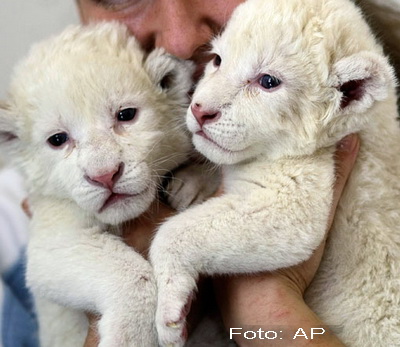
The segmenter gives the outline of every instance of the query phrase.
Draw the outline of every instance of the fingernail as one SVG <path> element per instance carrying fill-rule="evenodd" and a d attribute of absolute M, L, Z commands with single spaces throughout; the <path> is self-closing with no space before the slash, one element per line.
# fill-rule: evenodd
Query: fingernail
<path fill-rule="evenodd" d="M 350 134 L 345 137 L 337 144 L 337 148 L 339 151 L 346 152 L 352 152 L 356 149 L 358 141 L 358 138 L 356 134 Z"/>
<path fill-rule="evenodd" d="M 171 322 L 166 324 L 167 326 L 167 327 L 175 329 L 178 329 L 180 326 L 181 325 L 175 322 Z"/>

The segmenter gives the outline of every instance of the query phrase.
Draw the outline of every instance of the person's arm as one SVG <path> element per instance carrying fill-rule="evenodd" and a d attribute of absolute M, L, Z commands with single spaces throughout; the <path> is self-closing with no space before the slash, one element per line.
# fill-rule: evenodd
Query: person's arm
<path fill-rule="evenodd" d="M 223 315 L 224 324 L 231 338 L 235 340 L 240 347 L 276 346 L 285 347 L 315 346 L 332 347 L 344 346 L 335 335 L 329 332 L 327 328 L 315 313 L 306 305 L 297 285 L 291 282 L 291 278 L 282 272 L 281 274 L 264 274 L 246 277 L 235 277 L 228 280 L 218 280 L 215 286 L 219 295 L 217 295 L 220 309 Z M 295 269 L 293 275 L 298 276 Z"/>
<path fill-rule="evenodd" d="M 273 272 L 249 276 L 238 276 L 221 278 L 214 280 L 214 286 L 225 326 L 233 339 L 242 347 L 265 346 L 283 346 L 287 347 L 296 346 L 320 346 L 329 347 L 344 346 L 337 337 L 330 333 L 319 318 L 305 303 L 303 297 L 304 292 L 313 279 L 320 264 L 325 244 L 322 244 L 310 259 L 300 265 Z M 355 162 L 359 147 L 359 140 L 356 135 L 352 135 L 341 141 L 336 152 L 337 178 L 334 193 L 334 199 L 328 229 L 332 223 L 336 207 L 346 182 Z M 256 339 L 246 339 L 243 334 L 248 330 L 257 332 Z M 251 338 L 255 335 L 250 332 L 246 336 Z M 311 340 L 311 328 L 315 334 Z M 266 339 L 264 334 L 269 331 L 267 335 L 270 339 Z M 258 329 L 263 329 L 259 333 Z"/>

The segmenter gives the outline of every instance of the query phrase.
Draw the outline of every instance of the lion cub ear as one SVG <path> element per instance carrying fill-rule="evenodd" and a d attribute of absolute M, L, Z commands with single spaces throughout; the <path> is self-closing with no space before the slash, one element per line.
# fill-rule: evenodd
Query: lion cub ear
<path fill-rule="evenodd" d="M 0 102 L 0 151 L 2 154 L 2 156 L 12 155 L 12 153 L 16 148 L 19 142 L 18 130 L 17 123 L 17 117 L 9 110 L 9 106 L 4 102 Z"/>
<path fill-rule="evenodd" d="M 194 65 L 188 61 L 181 60 L 167 53 L 161 48 L 157 48 L 148 55 L 145 62 L 145 68 L 153 82 L 168 94 L 171 98 L 187 99 L 187 94 L 192 86 L 192 75 L 194 71 Z"/>
<path fill-rule="evenodd" d="M 339 112 L 344 113 L 362 113 L 368 110 L 372 106 L 374 102 L 384 100 L 388 95 L 389 89 L 395 85 L 395 80 L 393 68 L 389 64 L 386 58 L 377 54 L 364 51 L 342 59 L 333 66 L 333 72 L 335 81 L 334 85 L 341 94 L 340 104 L 340 108 Z"/>

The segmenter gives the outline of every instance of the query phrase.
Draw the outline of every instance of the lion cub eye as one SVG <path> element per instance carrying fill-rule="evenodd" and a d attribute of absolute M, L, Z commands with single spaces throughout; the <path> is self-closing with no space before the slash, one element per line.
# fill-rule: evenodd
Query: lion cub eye
<path fill-rule="evenodd" d="M 218 66 L 217 67 L 221 65 L 222 60 L 220 56 L 216 54 L 213 60 L 213 61 L 214 66 Z"/>
<path fill-rule="evenodd" d="M 262 87 L 266 89 L 270 89 L 278 87 L 281 83 L 281 81 L 277 78 L 273 76 L 266 74 L 267 75 L 263 75 L 259 80 L 259 83 Z"/>
<path fill-rule="evenodd" d="M 64 132 L 60 133 L 55 134 L 48 138 L 48 140 L 47 140 L 49 144 L 55 147 L 59 147 L 61 146 L 69 140 L 68 134 Z"/>
<path fill-rule="evenodd" d="M 117 120 L 120 121 L 124 122 L 133 120 L 135 118 L 137 110 L 136 108 L 127 108 L 117 112 Z"/>

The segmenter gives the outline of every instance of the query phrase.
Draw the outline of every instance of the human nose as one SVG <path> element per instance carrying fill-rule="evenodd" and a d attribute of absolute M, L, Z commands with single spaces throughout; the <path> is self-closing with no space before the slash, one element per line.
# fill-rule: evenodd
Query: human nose
<path fill-rule="evenodd" d="M 212 22 L 207 20 L 207 16 L 203 15 L 201 2 L 182 0 L 162 0 L 158 2 L 154 32 L 154 42 L 156 47 L 162 47 L 171 54 L 182 59 L 193 59 L 200 48 L 207 44 L 214 35 L 214 30 Z M 192 8 L 197 6 L 201 6 L 198 8 Z"/>

